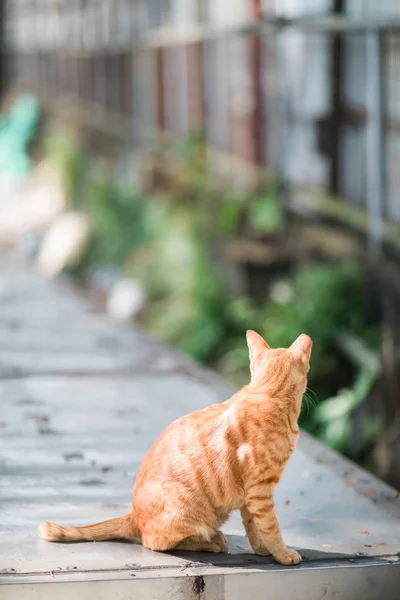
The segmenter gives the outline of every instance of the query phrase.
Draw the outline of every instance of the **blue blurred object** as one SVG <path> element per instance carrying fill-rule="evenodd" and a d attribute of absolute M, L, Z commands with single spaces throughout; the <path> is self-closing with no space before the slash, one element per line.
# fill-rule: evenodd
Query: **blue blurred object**
<path fill-rule="evenodd" d="M 19 96 L 7 114 L 0 116 L 0 175 L 7 175 L 13 182 L 19 182 L 27 176 L 32 167 L 32 163 L 27 153 L 27 146 L 32 137 L 38 122 L 39 116 L 39 104 L 35 96 L 30 93 Z"/>

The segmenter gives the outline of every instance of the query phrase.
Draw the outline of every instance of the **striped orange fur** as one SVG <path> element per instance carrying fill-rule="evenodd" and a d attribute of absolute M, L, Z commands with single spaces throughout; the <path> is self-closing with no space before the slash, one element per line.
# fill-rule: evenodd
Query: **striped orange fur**
<path fill-rule="evenodd" d="M 226 540 L 219 530 L 232 510 L 239 509 L 249 541 L 255 553 L 263 555 L 272 554 L 277 562 L 287 565 L 300 563 L 301 557 L 295 550 L 288 549 L 283 541 L 274 506 L 274 489 L 295 446 L 299 431 L 297 424 L 303 395 L 306 389 L 312 343 L 308 336 L 302 335 L 287 349 L 270 349 L 266 342 L 256 332 L 249 330 L 247 336 L 250 358 L 251 382 L 223 403 L 213 405 L 180 418 L 167 427 L 153 445 L 141 465 L 134 488 L 132 512 L 122 517 L 85 527 L 66 527 L 46 522 L 40 525 L 38 531 L 39 536 L 50 541 L 100 540 L 131 537 L 140 541 L 145 547 L 158 551 L 181 549 L 220 552 L 227 552 Z"/>

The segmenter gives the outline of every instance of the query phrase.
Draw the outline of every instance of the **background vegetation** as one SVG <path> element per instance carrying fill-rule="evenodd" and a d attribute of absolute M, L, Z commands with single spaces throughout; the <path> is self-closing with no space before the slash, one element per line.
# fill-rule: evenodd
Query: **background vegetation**
<path fill-rule="evenodd" d="M 286 240 L 288 217 L 277 200 L 274 181 L 267 178 L 251 189 L 217 185 L 200 139 L 194 137 L 159 146 L 152 164 L 151 175 L 141 190 L 115 184 L 112 169 L 82 153 L 72 137 L 59 133 L 46 140 L 46 156 L 60 171 L 72 210 L 85 211 L 90 217 L 92 234 L 86 254 L 74 275 L 84 281 L 92 269 L 115 267 L 124 275 L 138 279 L 145 288 L 147 303 L 139 319 L 147 328 L 193 357 L 217 369 L 239 387 L 248 381 L 248 356 L 244 338 L 245 329 L 253 328 L 260 332 L 273 347 L 287 346 L 303 331 L 313 338 L 314 346 L 308 397 L 302 417 L 302 425 L 333 447 L 364 463 L 377 431 L 377 423 L 365 403 L 377 377 L 379 365 L 376 355 L 378 332 L 366 319 L 363 304 L 365 274 L 362 264 L 354 260 L 293 262 L 258 276 L 263 279 L 263 294 L 254 294 L 245 286 L 240 292 L 234 291 L 228 276 L 228 262 L 221 249 L 225 243 L 245 239 L 267 240 L 278 244 Z M 357 411 L 364 411 L 362 431 L 354 426 Z M 170 161 L 167 175 L 162 160 L 166 154 Z M 242 276 L 249 278 L 246 265 L 241 264 Z"/>

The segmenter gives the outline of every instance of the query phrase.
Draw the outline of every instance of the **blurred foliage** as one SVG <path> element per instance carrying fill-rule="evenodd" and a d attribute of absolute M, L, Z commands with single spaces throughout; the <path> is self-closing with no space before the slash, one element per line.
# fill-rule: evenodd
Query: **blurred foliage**
<path fill-rule="evenodd" d="M 361 406 L 370 393 L 378 376 L 380 367 L 377 353 L 372 351 L 360 338 L 346 332 L 337 336 L 338 343 L 344 353 L 355 367 L 356 373 L 352 387 L 339 389 L 335 396 L 326 399 L 314 408 L 314 432 L 328 444 L 343 452 L 348 451 L 349 440 L 353 434 L 352 417 Z M 362 449 L 371 445 L 378 431 L 378 424 L 376 419 L 367 413 L 363 417 L 363 428 L 357 432 L 359 440 L 358 444 Z M 367 337 L 371 338 L 377 332 L 370 332 Z"/>
<path fill-rule="evenodd" d="M 237 234 L 239 230 L 240 221 L 244 211 L 245 202 L 245 198 L 243 194 L 237 193 L 228 194 L 223 197 L 219 209 L 219 216 L 217 226 L 221 234 L 222 235 L 233 236 Z"/>
<path fill-rule="evenodd" d="M 258 310 L 246 308 L 249 317 L 256 322 L 259 331 L 272 347 L 288 347 L 299 334 L 306 332 L 313 340 L 313 371 L 317 372 L 319 380 L 332 369 L 333 353 L 330 347 L 333 335 L 342 330 L 362 331 L 362 317 L 360 312 L 362 272 L 357 264 L 346 263 L 337 265 L 309 264 L 302 266 L 288 281 L 278 280 L 272 284 L 268 301 Z M 248 369 L 248 361 L 246 356 L 240 369 L 238 356 L 234 357 L 230 365 L 230 353 L 224 357 L 224 369 L 228 376 L 236 378 L 238 384 L 243 383 Z M 244 344 L 238 339 L 238 348 L 231 348 L 234 354 Z"/>
<path fill-rule="evenodd" d="M 127 259 L 133 248 L 145 240 L 146 234 L 143 224 L 143 219 L 146 207 L 141 196 L 134 195 L 123 188 L 116 185 L 98 173 L 92 178 L 86 180 L 82 190 L 80 210 L 87 212 L 91 218 L 92 232 L 91 241 L 86 259 L 87 264 L 96 266 L 105 265 L 120 265 Z"/>
<path fill-rule="evenodd" d="M 249 207 L 249 223 L 253 229 L 269 233 L 279 233 L 283 231 L 284 227 L 284 216 L 275 194 L 270 192 L 256 197 Z"/>
<path fill-rule="evenodd" d="M 44 150 L 45 154 L 59 174 L 68 200 L 71 208 L 75 208 L 79 205 L 81 184 L 84 182 L 88 166 L 88 161 L 84 153 L 80 151 L 77 139 L 73 133 L 66 130 L 56 128 L 44 141 Z"/>
<path fill-rule="evenodd" d="M 146 221 L 147 240 L 138 252 L 133 252 L 125 270 L 131 275 L 141 280 L 145 286 L 150 302 L 146 324 L 161 337 L 177 345 L 196 358 L 206 360 L 211 351 L 223 338 L 225 330 L 223 314 L 226 291 L 212 264 L 209 247 L 204 243 L 196 230 L 189 210 L 185 207 L 179 207 L 168 199 L 159 197 L 148 199 Z"/>
<path fill-rule="evenodd" d="M 90 217 L 92 234 L 83 266 L 122 265 L 134 247 L 144 240 L 145 236 L 143 221 L 146 208 L 141 195 L 137 195 L 113 182 L 106 169 L 82 152 L 77 139 L 72 133 L 64 130 L 57 130 L 45 140 L 45 153 L 60 175 L 70 209 L 86 212 Z"/>
<path fill-rule="evenodd" d="M 376 362 L 358 359 L 366 356 L 365 347 L 377 345 L 377 332 L 368 328 L 363 318 L 362 303 L 364 273 L 361 266 L 354 262 L 294 266 L 285 279 L 270 276 L 265 302 L 257 306 L 249 296 L 232 297 L 221 265 L 214 259 L 218 254 L 218 244 L 226 237 L 236 239 L 244 229 L 247 235 L 281 235 L 285 229 L 285 215 L 277 200 L 273 181 L 268 179 L 251 192 L 216 188 L 201 138 L 195 136 L 166 146 L 161 150 L 178 161 L 173 167 L 175 185 L 163 186 L 163 193 L 155 191 L 144 193 L 134 192 L 117 185 L 94 162 L 84 158 L 75 143 L 61 137 L 48 141 L 47 152 L 60 170 L 72 206 L 89 214 L 92 225 L 92 240 L 80 271 L 101 266 L 118 266 L 124 274 L 139 279 L 145 287 L 148 301 L 142 317 L 143 324 L 162 338 L 179 347 L 193 357 L 216 367 L 236 385 L 242 385 L 249 380 L 248 353 L 244 340 L 245 329 L 252 328 L 260 332 L 272 347 L 289 346 L 300 333 L 307 332 L 313 338 L 313 354 L 310 375 L 314 406 L 306 402 L 301 424 L 338 450 L 349 453 L 353 432 L 352 417 L 367 397 L 376 378 Z M 352 374 L 351 380 L 345 389 L 338 390 L 337 376 L 346 360 Z M 362 444 L 369 445 L 377 425 L 370 419 L 362 433 Z M 362 347 L 347 344 L 346 351 L 337 341 L 342 331 L 351 334 Z"/>

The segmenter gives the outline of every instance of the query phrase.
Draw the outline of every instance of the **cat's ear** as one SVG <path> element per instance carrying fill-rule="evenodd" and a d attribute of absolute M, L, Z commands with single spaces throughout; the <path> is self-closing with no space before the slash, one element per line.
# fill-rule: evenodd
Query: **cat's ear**
<path fill-rule="evenodd" d="M 254 365 L 254 363 L 259 355 L 264 351 L 270 349 L 269 345 L 267 343 L 259 334 L 252 330 L 247 330 L 246 335 L 247 343 L 249 351 L 250 361 L 250 366 Z"/>
<path fill-rule="evenodd" d="M 311 355 L 312 345 L 312 341 L 310 337 L 305 334 L 301 334 L 290 347 L 290 349 L 294 355 L 304 360 L 309 360 Z"/>

